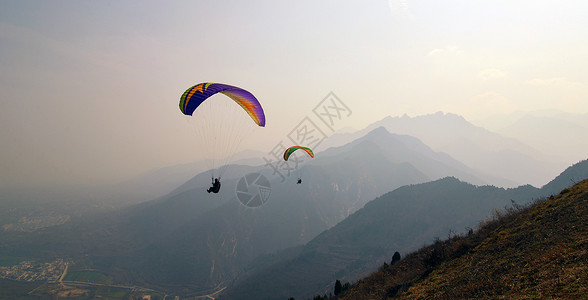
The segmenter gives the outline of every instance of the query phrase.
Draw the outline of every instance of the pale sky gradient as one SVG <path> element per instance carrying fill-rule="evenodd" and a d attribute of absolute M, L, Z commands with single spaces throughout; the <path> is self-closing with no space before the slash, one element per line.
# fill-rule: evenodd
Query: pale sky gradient
<path fill-rule="evenodd" d="M 220 82 L 244 87 L 256 95 L 265 109 L 268 122 L 263 137 L 254 137 L 242 147 L 267 151 L 305 117 L 331 90 L 353 111 L 353 115 L 338 125 L 361 128 L 388 115 L 418 115 L 441 111 L 460 114 L 470 120 L 517 110 L 557 109 L 568 112 L 588 113 L 588 1 L 501 0 L 425 1 L 106 1 L 0 1 L 0 186 L 67 184 L 99 184 L 119 181 L 154 168 L 198 160 L 197 144 L 187 130 L 178 108 L 179 96 L 191 85 L 202 82 Z"/>

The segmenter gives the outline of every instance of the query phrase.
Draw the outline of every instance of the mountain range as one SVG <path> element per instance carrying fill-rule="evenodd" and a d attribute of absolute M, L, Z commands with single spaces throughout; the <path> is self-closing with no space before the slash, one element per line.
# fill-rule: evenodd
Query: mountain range
<path fill-rule="evenodd" d="M 438 112 L 434 114 L 412 117 L 406 115 L 399 117 L 387 117 L 368 126 L 364 129 L 351 133 L 335 134 L 320 146 L 325 149 L 329 147 L 345 144 L 362 136 L 374 129 L 380 127 L 384 127 L 391 133 L 416 137 L 435 151 L 443 152 L 478 172 L 492 176 L 493 180 L 489 184 L 505 187 L 514 187 L 524 184 L 530 184 L 540 187 L 556 176 L 563 169 L 569 165 L 569 159 L 563 159 L 555 155 L 546 153 L 542 148 L 534 148 L 517 139 L 496 133 L 470 123 L 461 116 L 449 113 Z M 583 135 L 572 135 L 577 142 L 581 141 Z M 527 131 L 528 136 L 541 136 L 540 134 Z M 548 139 L 543 142 L 549 144 L 553 142 Z M 583 149 L 588 152 L 588 147 Z M 573 161 L 577 161 L 575 157 Z"/>
<path fill-rule="evenodd" d="M 504 136 L 515 138 L 537 149 L 541 149 L 546 153 L 552 153 L 552 155 L 560 155 L 575 160 L 585 159 L 585 155 L 588 151 L 588 115 L 580 115 L 576 117 L 568 115 L 532 115 L 528 114 L 522 116 L 511 124 L 497 130 L 496 132 Z M 563 148 L 558 145 L 568 145 Z"/>
<path fill-rule="evenodd" d="M 227 298 L 239 294 L 263 297 L 270 295 L 308 295 L 331 288 L 334 278 L 350 280 L 373 270 L 374 266 L 390 256 L 390 251 L 409 251 L 438 236 L 461 231 L 473 226 L 495 209 L 511 204 L 510 199 L 522 204 L 586 176 L 585 165 L 574 166 L 571 178 L 558 177 L 558 181 L 541 189 L 526 185 L 511 190 L 487 185 L 496 182 L 513 182 L 471 167 L 450 155 L 432 148 L 413 136 L 390 133 L 384 126 L 375 126 L 365 133 L 354 133 L 357 138 L 320 152 L 297 171 L 303 178 L 303 184 L 296 185 L 293 175 L 282 182 L 265 166 L 231 165 L 231 175 L 224 178 L 220 195 L 212 196 L 204 191 L 210 184 L 210 175 L 206 171 L 188 180 L 163 196 L 153 195 L 155 199 L 102 211 L 72 214 L 66 222 L 28 232 L 0 230 L 0 255 L 47 259 L 66 256 L 74 261 L 71 270 L 93 269 L 105 274 L 114 282 L 148 286 L 174 294 L 196 296 L 223 289 Z M 244 207 L 235 197 L 237 182 L 243 175 L 254 172 L 263 174 L 270 179 L 271 197 L 266 204 L 258 208 Z M 160 176 L 172 178 L 181 173 L 170 169 L 155 172 L 136 182 L 144 185 Z M 317 274 L 312 281 L 285 279 L 280 273 L 289 274 L 284 264 L 300 272 L 292 275 Z M 275 283 L 268 282 L 255 294 L 245 287 L 266 283 L 268 278 L 275 279 Z M 325 268 L 319 271 L 308 266 L 316 262 Z M 395 236 L 393 240 L 385 242 L 382 236 Z M 170 188 L 176 180 L 169 180 L 165 186 Z M 393 208 L 404 208 L 403 214 Z M 275 293 L 281 286 L 284 293 Z M 438 195 L 438 202 L 431 202 Z"/>
<path fill-rule="evenodd" d="M 440 238 L 466 232 L 491 215 L 494 210 L 526 204 L 536 199 L 549 196 L 555 190 L 560 190 L 573 184 L 571 178 L 588 178 L 588 160 L 569 168 L 547 185 L 540 189 L 528 185 L 507 189 L 490 186 L 477 186 L 449 177 L 426 183 L 404 186 L 375 199 L 331 229 L 325 231 L 302 247 L 286 252 L 281 256 L 271 258 L 274 263 L 263 268 L 252 267 L 250 273 L 227 290 L 226 299 L 286 299 L 292 296 L 298 299 L 305 299 L 317 294 L 322 295 L 332 291 L 336 280 L 352 282 L 364 276 L 391 258 L 394 252 L 407 253 Z"/>

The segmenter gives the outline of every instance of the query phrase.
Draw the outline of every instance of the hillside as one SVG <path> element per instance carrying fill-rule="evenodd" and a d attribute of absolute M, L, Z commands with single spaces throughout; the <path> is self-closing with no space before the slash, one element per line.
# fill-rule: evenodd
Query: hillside
<path fill-rule="evenodd" d="M 401 186 L 415 184 L 447 176 L 455 176 L 443 182 L 470 190 L 472 186 L 456 179 L 477 183 L 484 182 L 478 174 L 444 153 L 436 152 L 413 137 L 391 134 L 383 128 L 379 128 L 347 145 L 322 152 L 300 170 L 304 174 L 304 184 L 296 186 L 293 175 L 285 183 L 273 176 L 270 202 L 255 210 L 244 207 L 234 198 L 236 178 L 225 177 L 220 197 L 211 198 L 204 190 L 211 181 L 207 173 L 199 174 L 164 197 L 104 213 L 77 216 L 65 223 L 29 232 L 0 231 L 0 255 L 42 259 L 71 258 L 75 263 L 70 270 L 92 269 L 101 271 L 115 282 L 139 284 L 184 295 L 202 295 L 204 291 L 237 285 L 271 264 L 285 258 L 279 252 L 288 254 L 287 258 L 302 254 L 295 264 L 301 271 L 294 275 L 303 277 L 311 283 L 295 285 L 296 292 L 287 296 L 328 289 L 335 278 L 351 280 L 365 276 L 390 256 L 390 251 L 410 251 L 450 231 L 460 231 L 488 215 L 492 209 L 510 205 L 510 199 L 524 203 L 534 198 L 538 190 L 531 185 L 509 190 L 492 187 L 478 189 L 482 196 L 470 196 L 479 200 L 460 206 L 460 197 L 449 193 L 454 187 L 432 189 L 427 197 L 445 192 L 444 198 L 435 203 L 419 200 L 408 203 L 407 210 L 390 221 L 396 211 L 385 204 L 367 205 L 370 209 L 353 218 L 360 223 L 341 222 L 347 227 L 340 236 L 330 235 L 342 229 L 329 230 L 324 241 L 315 241 L 303 246 L 324 231 L 336 225 L 375 198 Z M 267 290 L 259 289 L 265 295 L 294 277 L 284 277 L 279 265 L 268 273 Z M 469 210 L 461 215 L 459 208 L 437 218 L 444 202 Z M 248 166 L 232 166 L 234 173 L 244 174 L 264 170 Z M 316 261 L 326 266 L 320 273 L 312 268 Z M 419 206 L 433 208 L 424 215 L 418 213 Z M 423 218 L 432 223 L 424 226 L 416 221 Z M 399 236 L 398 241 L 386 242 L 391 235 Z M 303 276 L 311 270 L 317 277 Z M 257 285 L 266 281 L 252 278 Z M 359 242 L 349 239 L 358 237 L 363 241 Z M 297 250 L 282 251 L 295 246 Z M 413 196 L 402 196 L 399 201 Z M 503 196 L 496 198 L 494 191 Z M 418 238 L 408 240 L 412 234 Z M 358 224 L 367 226 L 354 228 Z"/>
<path fill-rule="evenodd" d="M 531 186 L 523 186 L 516 189 L 505 189 L 488 186 L 478 187 L 452 177 L 448 177 L 435 181 L 421 184 L 404 186 L 375 199 L 367 204 L 361 209 L 332 228 L 322 233 L 308 243 L 294 256 L 283 257 L 267 268 L 251 272 L 249 276 L 228 289 L 224 299 L 284 299 L 290 296 L 305 299 L 317 293 L 321 294 L 332 289 L 332 285 L 336 279 L 352 281 L 366 275 L 391 257 L 395 251 L 406 253 L 429 243 L 436 237 L 443 237 L 452 232 L 462 232 L 475 225 L 490 214 L 495 209 L 510 205 L 513 198 L 517 203 L 526 203 L 539 196 L 539 190 Z"/>
<path fill-rule="evenodd" d="M 485 222 L 477 232 L 464 236 L 456 236 L 444 241 L 438 241 L 434 244 L 411 254 L 392 266 L 382 266 L 379 271 L 352 285 L 350 289 L 342 294 L 338 299 L 383 299 L 396 297 L 404 299 L 445 298 L 543 298 L 559 297 L 578 299 L 588 294 L 588 224 L 585 219 L 588 214 L 588 180 L 585 180 L 568 189 L 564 189 L 559 195 L 527 208 L 519 207 L 508 210 L 493 220 Z"/>
<path fill-rule="evenodd" d="M 357 139 L 343 147 L 333 148 L 323 152 L 321 156 L 326 158 L 321 161 L 329 161 L 329 157 L 340 153 L 350 147 L 356 147 L 360 144 L 370 143 L 366 146 L 368 151 L 375 149 L 389 161 L 398 164 L 407 163 L 413 166 L 421 172 L 427 175 L 430 180 L 434 180 L 448 176 L 452 176 L 476 184 L 486 184 L 493 179 L 470 168 L 445 153 L 435 151 L 418 139 L 412 136 L 395 134 L 391 133 L 384 127 L 377 127 L 362 137 Z"/>
<path fill-rule="evenodd" d="M 174 289 L 174 286 L 181 285 L 196 291 L 221 285 L 237 276 L 248 263 L 259 255 L 271 253 L 308 242 L 321 232 L 333 226 L 372 199 L 392 188 L 407 184 L 426 181 L 430 177 L 420 172 L 408 163 L 395 163 L 388 161 L 383 154 L 384 150 L 367 140 L 362 140 L 355 144 L 344 147 L 338 152 L 318 157 L 315 163 L 303 167 L 304 185 L 295 185 L 292 179 L 282 184 L 278 179 L 271 181 L 272 191 L 271 199 L 264 206 L 257 209 L 248 209 L 232 198 L 225 199 L 223 203 L 201 214 L 194 209 L 175 201 L 175 197 L 182 197 L 188 190 L 169 198 L 159 199 L 157 211 L 166 211 L 165 206 L 170 204 L 170 211 L 180 210 L 193 211 L 194 218 L 184 220 L 182 225 L 151 241 L 144 247 L 133 249 L 129 256 L 112 255 L 104 265 L 114 264 L 120 268 L 133 273 L 132 277 L 144 279 L 148 285 L 155 285 L 164 289 Z M 135 231 L 138 237 L 151 235 L 151 231 Z M 187 184 L 177 189 L 181 191 L 188 188 Z M 144 212 L 138 211 L 136 216 L 145 216 Z M 159 226 L 171 223 L 161 220 Z M 152 217 L 144 219 L 149 224 Z M 150 228 L 147 223 L 143 228 Z M 180 211 L 179 217 L 185 213 Z"/>
<path fill-rule="evenodd" d="M 588 158 L 567 168 L 557 177 L 544 186 L 542 188 L 544 195 L 552 195 L 557 194 L 564 188 L 577 183 L 585 179 L 588 179 Z"/>
<path fill-rule="evenodd" d="M 244 207 L 234 198 L 236 180 L 225 177 L 220 196 L 211 198 L 204 190 L 211 183 L 208 173 L 200 174 L 165 196 L 154 200 L 92 216 L 83 215 L 63 224 L 32 232 L 0 232 L 0 255 L 12 256 L 21 255 L 34 258 L 68 257 L 76 261 L 71 270 L 91 268 L 102 271 L 117 282 L 131 282 L 184 294 L 198 295 L 200 291 L 220 287 L 240 274 L 252 260 L 259 256 L 306 243 L 323 231 L 334 226 L 374 198 L 400 186 L 428 181 L 439 176 L 462 175 L 474 179 L 463 166 L 440 153 L 435 153 L 416 139 L 389 134 L 386 130 L 380 129 L 350 144 L 322 152 L 300 170 L 304 175 L 304 184 L 296 185 L 294 175 L 283 182 L 276 176 L 271 176 L 269 168 L 242 166 L 231 166 L 236 173 L 265 172 L 272 183 L 271 199 L 263 206 L 255 209 Z"/>
<path fill-rule="evenodd" d="M 545 154 L 535 148 L 531 147 L 516 139 L 499 134 L 474 125 L 462 117 L 454 114 L 438 112 L 438 113 L 413 117 L 405 115 L 401 117 L 387 117 L 374 123 L 359 131 L 349 134 L 338 134 L 328 140 L 322 147 L 334 146 L 345 143 L 362 136 L 378 127 L 383 127 L 392 134 L 407 135 L 417 138 L 435 151 L 443 152 L 471 168 L 489 176 L 485 181 L 489 184 L 504 187 L 515 187 L 522 184 L 531 184 L 537 187 L 541 186 L 558 174 L 569 162 Z"/>
<path fill-rule="evenodd" d="M 319 235 L 303 247 L 265 259 L 265 263 L 258 263 L 225 292 L 226 299 L 244 299 L 255 298 L 280 299 L 292 296 L 303 299 L 332 291 L 335 280 L 352 282 L 374 271 L 392 256 L 394 252 L 407 253 L 432 242 L 437 238 L 442 238 L 459 233 L 467 232 L 469 228 L 475 228 L 481 220 L 488 218 L 494 210 L 527 204 L 538 198 L 550 196 L 580 180 L 588 178 L 588 161 L 583 161 L 568 168 L 541 190 L 528 185 L 512 189 L 507 189 L 490 186 L 476 186 L 451 177 L 421 184 L 405 186 L 383 195 L 370 202 L 363 208 L 335 226 Z"/>

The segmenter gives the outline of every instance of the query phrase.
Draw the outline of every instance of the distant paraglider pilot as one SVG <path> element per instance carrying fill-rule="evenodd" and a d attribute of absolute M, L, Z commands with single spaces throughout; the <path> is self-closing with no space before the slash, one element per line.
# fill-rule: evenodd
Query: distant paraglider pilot
<path fill-rule="evenodd" d="M 292 146 L 285 150 L 284 155 L 283 154 L 284 161 L 288 161 L 289 157 L 297 150 L 302 150 L 308 154 L 311 158 L 314 158 L 314 154 L 312 150 L 310 148 L 301 146 Z M 296 184 L 300 184 L 303 182 L 302 181 L 301 177 L 299 177 Z"/>
<path fill-rule="evenodd" d="M 220 189 L 221 185 L 219 178 L 215 178 L 213 182 L 211 187 L 207 189 L 208 194 L 209 193 L 213 192 L 214 193 L 218 193 Z"/>

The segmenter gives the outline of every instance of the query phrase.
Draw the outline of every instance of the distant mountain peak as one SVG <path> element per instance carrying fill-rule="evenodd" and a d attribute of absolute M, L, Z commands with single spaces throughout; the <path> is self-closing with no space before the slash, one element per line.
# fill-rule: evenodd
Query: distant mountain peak
<path fill-rule="evenodd" d="M 382 137 L 386 136 L 387 137 L 392 136 L 392 135 L 384 126 L 380 126 L 372 130 L 365 135 L 365 137 Z"/>
<path fill-rule="evenodd" d="M 458 114 L 440 111 L 438 111 L 438 112 L 430 114 L 417 116 L 413 117 L 412 118 L 408 117 L 409 119 L 418 120 L 434 119 L 435 120 L 443 120 L 451 122 L 458 122 L 462 125 L 466 124 L 469 126 L 474 126 L 469 122 L 462 116 Z M 404 115 L 401 117 L 404 119 Z M 399 117 L 396 118 L 399 119 Z"/>
<path fill-rule="evenodd" d="M 365 136 L 358 139 L 355 141 L 368 141 L 378 145 L 387 145 L 389 148 L 391 144 L 395 147 L 400 147 L 414 150 L 419 149 L 421 150 L 432 151 L 430 148 L 417 138 L 407 135 L 392 133 L 387 129 L 383 126 L 380 126 L 368 132 Z"/>

